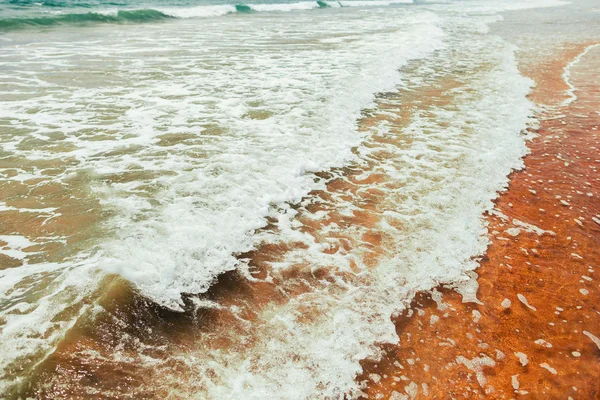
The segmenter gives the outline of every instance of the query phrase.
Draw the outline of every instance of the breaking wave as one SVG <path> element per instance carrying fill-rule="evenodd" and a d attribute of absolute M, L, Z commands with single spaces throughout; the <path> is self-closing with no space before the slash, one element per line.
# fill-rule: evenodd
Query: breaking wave
<path fill-rule="evenodd" d="M 8 31 L 12 30 L 60 25 L 85 25 L 101 23 L 110 23 L 115 24 L 156 22 L 176 18 L 191 18 L 214 17 L 237 13 L 247 14 L 258 12 L 286 12 L 300 10 L 306 10 L 335 7 L 350 7 L 387 6 L 397 4 L 412 4 L 414 0 L 381 0 L 359 1 L 355 0 L 343 1 L 330 1 L 318 0 L 292 3 L 258 4 L 246 4 L 242 3 L 234 4 L 211 5 L 192 7 L 178 7 L 132 10 L 101 10 L 84 13 L 59 13 L 20 17 L 0 18 L 0 31 Z M 43 3 L 44 6 L 61 7 L 62 3 L 56 2 Z"/>
<path fill-rule="evenodd" d="M 87 25 L 93 23 L 138 23 L 151 22 L 174 18 L 157 10 L 149 9 L 131 10 L 130 11 L 120 10 L 114 13 L 91 12 L 87 13 L 58 14 L 50 16 L 46 16 L 19 18 L 10 18 L 0 19 L 0 30 L 11 30 L 35 27 L 44 27 L 58 25 Z"/>

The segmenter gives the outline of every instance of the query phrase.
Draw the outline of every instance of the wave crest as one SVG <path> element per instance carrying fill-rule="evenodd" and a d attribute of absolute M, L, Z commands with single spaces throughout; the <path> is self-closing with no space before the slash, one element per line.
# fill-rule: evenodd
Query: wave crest
<path fill-rule="evenodd" d="M 14 18 L 0 19 L 0 30 L 12 30 L 33 27 L 44 27 L 58 25 L 85 25 L 93 23 L 125 23 L 130 22 L 137 23 L 150 22 L 174 18 L 174 17 L 152 9 L 144 9 L 142 10 L 120 10 L 115 13 L 92 12 L 86 13 L 60 14 L 49 16 L 32 17 L 22 18 Z"/>
<path fill-rule="evenodd" d="M 246 14 L 258 12 L 287 12 L 301 10 L 323 9 L 333 7 L 354 7 L 387 6 L 397 4 L 412 4 L 414 0 L 355 0 L 337 1 L 318 0 L 314 1 L 302 1 L 294 3 L 248 4 L 240 3 L 236 4 L 212 5 L 189 7 L 159 7 L 155 9 L 126 10 L 110 11 L 101 10 L 84 13 L 72 13 L 18 17 L 0 18 L 0 31 L 5 31 L 36 27 L 45 27 L 57 25 L 86 25 L 96 23 L 135 23 L 154 22 L 174 18 L 186 19 L 191 18 L 197 18 L 216 17 L 234 13 L 242 13 Z M 56 7 L 62 7 L 62 3 L 50 1 L 42 5 Z M 12 0 L 28 3 L 32 0 Z M 86 4 L 82 3 L 85 8 Z"/>

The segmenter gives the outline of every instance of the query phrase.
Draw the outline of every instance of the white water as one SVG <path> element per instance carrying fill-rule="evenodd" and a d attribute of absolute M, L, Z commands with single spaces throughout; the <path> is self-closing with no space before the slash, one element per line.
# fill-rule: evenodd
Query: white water
<path fill-rule="evenodd" d="M 562 76 L 563 79 L 569 88 L 566 93 L 568 98 L 563 101 L 561 105 L 563 106 L 567 106 L 577 99 L 576 89 L 570 81 L 571 73 L 572 68 L 580 62 L 583 57 L 588 54 L 591 50 L 600 45 L 595 44 L 586 47 L 583 52 L 576 56 L 564 69 Z"/>
<path fill-rule="evenodd" d="M 106 225 L 110 235 L 73 260 L 60 263 L 27 265 L 2 271 L 5 324 L 2 343 L 3 366 L 20 355 L 44 349 L 48 341 L 36 339 L 50 330 L 59 333 L 71 324 L 50 321 L 66 303 L 78 303 L 93 290 L 100 271 L 115 272 L 130 280 L 147 296 L 163 305 L 179 310 L 182 293 L 205 292 L 216 275 L 239 266 L 234 254 L 252 249 L 256 239 L 251 232 L 263 226 L 271 205 L 298 201 L 316 185 L 309 173 L 341 165 L 354 158 L 351 148 L 362 142 L 355 125 L 361 109 L 372 102 L 374 93 L 394 87 L 400 77 L 396 69 L 411 58 L 424 56 L 441 43 L 435 15 L 423 11 L 395 12 L 398 18 L 383 18 L 388 11 L 376 10 L 367 13 L 344 13 L 331 25 L 328 15 L 299 14 L 292 17 L 212 19 L 198 27 L 194 21 L 135 27 L 78 29 L 80 37 L 75 41 L 68 30 L 55 30 L 28 39 L 25 34 L 14 34 L 15 41 L 2 50 L 2 92 L 7 100 L 0 105 L 0 119 L 5 121 L 2 144 L 4 150 L 32 160 L 57 159 L 57 153 L 43 145 L 24 150 L 20 142 L 32 136 L 49 145 L 56 143 L 50 138 L 57 126 L 65 136 L 61 142 L 73 149 L 58 153 L 59 158 L 78 160 L 59 175 L 47 178 L 65 183 L 82 174 L 91 180 L 91 188 L 104 208 L 117 213 Z M 54 285 L 42 290 L 31 303 L 24 294 L 29 288 L 13 291 L 13 285 L 44 273 L 51 274 Z M 162 134 L 189 134 L 187 142 L 165 147 L 156 145 Z M 139 173 L 153 172 L 155 177 L 112 182 L 112 176 L 133 171 Z M 26 134 L 11 135 L 10 127 Z M 66 73 L 57 75 L 54 67 Z M 69 79 L 77 72 L 79 80 Z"/>
<path fill-rule="evenodd" d="M 343 244 L 334 240 L 323 243 L 297 229 L 293 219 L 294 212 L 279 216 L 280 233 L 274 238 L 267 233 L 263 240 L 303 242 L 308 248 L 292 252 L 282 261 L 273 265 L 273 275 L 277 276 L 292 265 L 305 265 L 312 270 L 322 267 L 339 274 L 338 280 L 292 300 L 284 307 L 269 307 L 252 326 L 247 338 L 260 338 L 250 350 L 243 346 L 231 348 L 228 352 L 214 351 L 207 353 L 203 344 L 168 355 L 166 364 L 151 360 L 162 385 L 182 388 L 209 398 L 282 399 L 335 398 L 341 393 L 360 394 L 360 387 L 353 378 L 361 371 L 359 360 L 378 355 L 377 343 L 395 343 L 398 339 L 390 317 L 403 308 L 417 291 L 430 289 L 440 283 L 465 282 L 471 279 L 468 272 L 478 266 L 474 256 L 482 254 L 487 246 L 486 229 L 481 217 L 485 210 L 490 210 L 497 191 L 506 185 L 508 172 L 522 166 L 521 158 L 527 151 L 521 131 L 530 121 L 532 104 L 525 98 L 532 82 L 519 75 L 511 46 L 486 34 L 485 20 L 476 21 L 456 16 L 456 20 L 446 22 L 443 29 L 449 32 L 444 48 L 437 56 L 424 60 L 421 68 L 406 77 L 408 86 L 414 91 L 429 73 L 451 74 L 468 64 L 467 84 L 456 92 L 453 103 L 419 116 L 402 132 L 411 145 L 395 150 L 396 154 L 371 172 L 395 174 L 400 184 L 392 187 L 378 186 L 390 200 L 386 217 L 376 228 L 398 240 L 389 248 L 382 246 L 386 253 L 375 269 L 362 263 L 360 254 L 339 251 L 331 255 L 322 251 L 330 245 Z M 330 225 L 331 238 L 348 233 L 347 229 L 356 229 L 351 236 L 359 238 L 367 231 L 359 227 L 342 228 Z M 169 373 L 172 360 L 181 362 L 184 373 L 175 375 Z M 305 322 L 305 313 L 318 314 L 317 321 Z M 339 208 L 348 208 L 350 215 L 354 206 L 339 199 Z M 388 125 L 383 123 L 374 128 L 378 133 L 387 132 Z M 489 71 L 482 66 L 491 61 L 494 66 Z M 351 261 L 357 264 L 359 271 L 350 268 Z M 314 215 L 325 220 L 327 215 Z M 143 363 L 143 355 L 135 360 Z"/>

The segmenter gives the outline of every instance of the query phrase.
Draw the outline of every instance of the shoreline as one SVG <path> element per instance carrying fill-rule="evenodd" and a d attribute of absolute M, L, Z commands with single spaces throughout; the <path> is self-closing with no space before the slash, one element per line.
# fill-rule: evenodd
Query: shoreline
<path fill-rule="evenodd" d="M 384 164 L 398 149 L 410 153 L 414 138 L 401 134 L 410 124 L 412 112 L 453 111 L 462 104 L 467 111 L 480 106 L 480 101 L 460 103 L 448 93 L 469 89 L 468 81 L 462 81 L 462 59 L 440 75 L 422 73 L 420 63 L 406 66 L 404 73 L 412 73 L 414 89 L 380 94 L 375 109 L 365 111 L 358 123 L 362 130 L 378 128 L 370 140 L 368 162 L 314 174 L 326 187 L 312 192 L 303 202 L 291 206 L 288 213 L 298 225 L 297 233 L 311 237 L 309 242 L 299 235 L 282 242 L 266 242 L 258 248 L 238 256 L 248 262 L 247 269 L 223 273 L 205 295 L 185 297 L 185 313 L 173 312 L 154 303 L 121 278 L 107 277 L 98 292 L 83 302 L 92 305 L 45 358 L 31 368 L 31 373 L 10 393 L 11 398 L 31 396 L 50 398 L 88 393 L 109 393 L 114 396 L 170 397 L 174 388 L 183 386 L 186 392 L 204 393 L 216 382 L 233 382 L 238 375 L 223 373 L 237 358 L 218 358 L 222 349 L 234 356 L 253 360 L 249 371 L 259 378 L 276 371 L 263 359 L 272 352 L 278 359 L 299 361 L 319 359 L 326 347 L 314 349 L 308 335 L 291 335 L 274 315 L 299 315 L 298 326 L 305 324 L 324 338 L 329 332 L 330 310 L 354 313 L 333 332 L 350 333 L 334 355 L 346 354 L 357 372 L 363 366 L 365 372 L 355 380 L 355 372 L 344 375 L 343 386 L 355 388 L 357 382 L 371 381 L 364 391 L 372 398 L 390 398 L 394 400 L 424 396 L 436 398 L 486 395 L 500 398 L 511 391 L 538 393 L 528 388 L 541 375 L 528 372 L 534 366 L 549 375 L 564 373 L 553 360 L 535 360 L 525 349 L 508 352 L 496 346 L 498 341 L 516 347 L 513 318 L 522 322 L 544 310 L 530 286 L 509 295 L 512 274 L 519 268 L 519 277 L 538 290 L 536 268 L 551 268 L 535 260 L 557 235 L 558 230 L 541 225 L 531 212 L 519 213 L 520 197 L 535 195 L 528 169 L 508 175 L 509 167 L 500 173 L 503 184 L 511 178 L 511 190 L 496 201 L 498 211 L 487 217 L 493 242 L 480 269 L 480 293 L 504 294 L 494 306 L 487 297 L 481 305 L 468 304 L 453 290 L 442 288 L 413 296 L 418 289 L 430 289 L 435 283 L 422 282 L 420 275 L 413 279 L 418 288 L 388 278 L 398 271 L 384 269 L 380 276 L 388 282 L 378 290 L 369 288 L 379 281 L 368 276 L 396 251 L 397 237 L 380 227 L 386 213 L 406 199 L 393 197 L 404 188 L 385 167 L 405 172 L 407 167 L 419 165 L 420 154 L 406 163 L 399 158 L 395 164 Z M 448 153 L 431 168 L 413 171 L 414 182 L 421 182 L 424 175 L 435 184 L 425 189 L 441 191 L 458 180 L 437 181 L 436 172 L 443 161 L 465 165 L 464 160 L 472 153 L 471 168 L 458 177 L 470 177 L 474 170 L 487 170 L 474 181 L 465 178 L 458 186 L 466 192 L 490 179 L 498 169 L 472 162 L 479 159 L 477 150 L 457 158 Z M 537 78 L 538 88 L 534 91 L 541 99 L 566 98 L 567 83 L 555 74 L 581 50 L 576 45 L 566 50 L 553 68 L 523 74 Z M 443 225 L 438 217 L 411 225 L 395 219 L 390 227 L 403 232 L 414 246 L 414 255 L 422 246 L 416 235 L 436 228 L 438 241 L 432 240 L 429 248 L 435 250 L 461 220 L 460 216 Z M 378 364 L 367 360 L 380 339 L 395 340 L 391 314 L 402 343 L 381 347 L 387 355 Z M 322 377 L 344 364 L 330 356 L 318 370 L 307 368 L 320 386 Z M 512 115 L 487 105 L 494 126 L 506 127 Z M 565 345 L 545 336 L 535 339 L 535 345 L 549 351 Z M 393 302 L 400 298 L 412 303 L 411 309 L 396 317 Z M 572 356 L 590 366 L 587 348 L 568 349 Z M 476 251 L 467 254 L 465 260 L 472 269 L 479 260 L 468 255 L 483 253 L 487 242 L 480 240 Z M 340 281 L 363 289 L 362 297 L 346 296 Z M 561 112 L 545 103 L 558 130 L 563 129 Z M 429 133 L 442 130 L 453 121 L 434 119 Z M 318 243 L 319 263 L 297 256 L 313 250 Z M 483 99 L 509 88 L 490 84 Z M 595 330 L 587 327 L 581 341 L 596 341 Z M 280 222 L 271 217 L 263 233 L 277 230 Z M 528 353 L 526 372 L 514 368 L 515 357 L 521 362 Z M 469 214 L 482 230 L 481 208 Z M 519 252 L 518 262 L 503 260 L 509 250 Z M 371 336 L 361 336 L 369 325 L 382 327 Z M 495 151 L 505 137 L 499 136 L 485 151 Z M 204 360 L 220 360 L 223 370 L 216 370 Z M 349 263 L 337 271 L 337 252 Z M 522 172 L 527 176 L 523 187 L 513 188 Z M 272 266 L 287 260 L 291 265 L 281 272 Z M 429 267 L 429 263 L 405 263 L 416 270 Z M 465 136 L 469 121 L 460 136 L 464 148 L 471 148 Z M 340 394 L 345 390 L 322 385 L 319 389 Z M 592 221 L 588 216 L 571 224 L 586 225 Z M 520 104 L 507 99 L 491 103 L 501 105 Z M 585 376 L 589 383 L 600 374 L 593 371 Z M 367 299 L 376 299 L 374 308 L 366 309 Z M 294 380 L 290 394 L 301 389 Z M 522 123 L 506 131 L 519 132 Z M 470 56 L 470 46 L 463 46 L 466 57 Z M 527 84 L 518 98 L 524 100 Z M 588 390 L 573 380 L 578 390 Z M 486 62 L 478 67 L 488 73 Z M 415 215 L 423 215 L 415 204 Z M 548 157 L 543 148 L 538 156 Z M 458 238 L 467 231 L 458 229 Z M 282 344 L 273 352 L 273 343 Z M 490 190 L 488 201 L 497 191 Z"/>
<path fill-rule="evenodd" d="M 479 289 L 477 296 L 480 303 L 464 303 L 460 294 L 449 288 L 439 288 L 416 296 L 409 309 L 394 321 L 400 341 L 398 345 L 382 345 L 383 357 L 379 362 L 363 361 L 364 373 L 357 379 L 366 385 L 364 397 L 389 399 L 482 397 L 507 398 L 528 395 L 538 398 L 598 398 L 600 390 L 596 382 L 600 376 L 600 322 L 598 272 L 600 265 L 600 218 L 596 200 L 600 195 L 596 166 L 598 162 L 596 145 L 600 119 L 600 94 L 594 84 L 594 73 L 600 66 L 600 48 L 594 43 L 580 43 L 555 52 L 554 56 L 533 64 L 520 61 L 522 72 L 537 83 L 530 97 L 540 108 L 540 126 L 536 137 L 528 143 L 531 153 L 524 158 L 525 168 L 511 173 L 509 189 L 498 196 L 493 212 L 485 216 L 488 226 L 490 244 L 477 269 Z"/>

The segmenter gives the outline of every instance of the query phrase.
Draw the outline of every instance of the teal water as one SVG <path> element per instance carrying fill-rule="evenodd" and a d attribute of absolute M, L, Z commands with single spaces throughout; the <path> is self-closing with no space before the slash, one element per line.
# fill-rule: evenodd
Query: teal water
<path fill-rule="evenodd" d="M 297 10 L 306 10 L 335 7 L 368 6 L 370 2 L 374 6 L 412 3 L 412 0 L 362 1 L 349 1 L 345 2 L 320 0 L 312 1 L 277 0 L 255 0 L 250 5 L 234 0 L 147 0 L 103 1 L 51 0 L 47 1 L 25 0 L 1 0 L 0 5 L 0 33 L 17 29 L 27 29 L 63 25 L 73 25 L 82 26 L 103 23 L 121 24 L 126 23 L 140 23 L 155 22 L 167 19 L 208 17 L 239 13 L 251 13 L 263 11 L 283 12 Z"/>
<path fill-rule="evenodd" d="M 25 16 L 0 19 L 0 29 L 7 30 L 31 27 L 40 27 L 63 24 L 111 23 L 132 22 L 147 22 L 173 18 L 159 11 L 150 9 L 142 10 L 119 10 L 114 15 L 97 13 L 92 12 L 86 13 L 61 14 L 49 16 Z"/>

